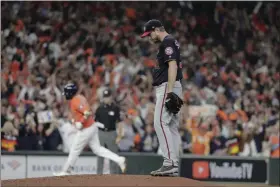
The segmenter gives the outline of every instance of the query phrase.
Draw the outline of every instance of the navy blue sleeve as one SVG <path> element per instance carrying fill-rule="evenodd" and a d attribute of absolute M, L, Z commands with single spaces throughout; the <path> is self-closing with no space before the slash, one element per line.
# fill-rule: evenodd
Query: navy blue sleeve
<path fill-rule="evenodd" d="M 163 47 L 164 61 L 165 63 L 173 60 L 176 61 L 178 53 L 178 48 L 175 44 L 175 40 L 166 40 L 164 43 Z"/>

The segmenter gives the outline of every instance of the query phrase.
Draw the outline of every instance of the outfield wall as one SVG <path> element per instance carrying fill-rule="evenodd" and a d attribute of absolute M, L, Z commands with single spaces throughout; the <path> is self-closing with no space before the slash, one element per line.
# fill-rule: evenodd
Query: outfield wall
<path fill-rule="evenodd" d="M 236 157 L 230 156 L 226 157 L 204 156 L 188 155 L 183 155 L 180 160 L 180 176 L 194 179 L 204 181 L 232 182 L 259 183 L 275 185 L 279 185 L 279 159 L 275 159 L 263 157 L 259 158 L 251 157 Z M 18 151 L 16 152 L 2 152 L 1 159 L 1 180 L 10 179 L 41 177 L 52 176 L 54 172 L 60 172 L 67 157 L 67 154 L 61 152 L 31 151 L 22 152 Z M 161 166 L 162 161 L 162 157 L 159 155 L 151 153 L 122 153 L 122 155 L 127 157 L 127 174 L 138 174 L 145 175 Z M 97 157 L 89 152 L 81 155 L 76 164 L 74 171 L 77 174 L 97 174 Z"/>

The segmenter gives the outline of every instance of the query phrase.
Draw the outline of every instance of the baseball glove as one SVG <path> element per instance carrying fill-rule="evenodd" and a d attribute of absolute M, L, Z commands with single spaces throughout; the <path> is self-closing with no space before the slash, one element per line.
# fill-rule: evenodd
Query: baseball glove
<path fill-rule="evenodd" d="M 167 94 L 165 102 L 165 107 L 166 107 L 168 112 L 175 114 L 177 114 L 180 110 L 183 104 L 183 100 L 177 95 L 173 92 L 171 92 Z"/>

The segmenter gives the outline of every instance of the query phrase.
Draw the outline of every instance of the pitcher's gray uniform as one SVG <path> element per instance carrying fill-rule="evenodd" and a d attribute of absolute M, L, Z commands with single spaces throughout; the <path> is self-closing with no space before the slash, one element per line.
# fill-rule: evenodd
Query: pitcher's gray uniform
<path fill-rule="evenodd" d="M 179 148 L 181 140 L 180 135 L 178 130 L 179 124 L 179 115 L 177 114 L 175 115 L 167 111 L 165 105 L 165 98 L 167 94 L 168 80 L 168 70 L 170 61 L 176 61 L 177 67 L 177 71 L 176 80 L 174 84 L 172 92 L 176 94 L 182 99 L 182 89 L 181 82 L 182 76 L 181 61 L 179 48 L 179 43 L 170 35 L 166 33 L 161 22 L 157 20 L 151 20 L 145 24 L 144 28 L 145 32 L 141 37 L 150 36 L 152 41 L 160 43 L 159 48 L 157 55 L 157 66 L 152 70 L 153 80 L 153 85 L 156 91 L 156 104 L 154 116 L 154 125 L 158 139 L 160 144 L 160 148 L 163 154 L 164 159 L 163 166 L 159 169 L 150 173 L 153 175 L 163 175 L 172 176 L 173 174 L 178 175 Z M 155 31 L 156 28 L 163 28 L 163 29 L 159 30 Z"/>

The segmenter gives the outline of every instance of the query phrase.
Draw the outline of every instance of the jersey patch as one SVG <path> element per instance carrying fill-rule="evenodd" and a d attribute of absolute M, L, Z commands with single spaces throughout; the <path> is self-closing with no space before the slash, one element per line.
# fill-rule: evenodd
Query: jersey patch
<path fill-rule="evenodd" d="M 173 50 L 172 47 L 169 47 L 165 48 L 165 53 L 166 55 L 170 55 L 173 54 Z"/>
<path fill-rule="evenodd" d="M 177 40 L 175 40 L 175 44 L 178 48 L 179 50 L 180 46 Z"/>

